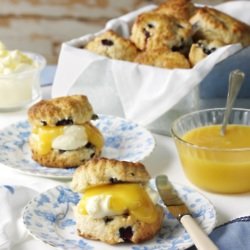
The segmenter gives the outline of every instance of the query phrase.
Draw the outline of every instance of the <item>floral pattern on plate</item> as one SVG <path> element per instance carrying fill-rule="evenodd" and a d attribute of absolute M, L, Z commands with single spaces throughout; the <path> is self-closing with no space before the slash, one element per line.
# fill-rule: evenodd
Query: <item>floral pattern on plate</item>
<path fill-rule="evenodd" d="M 92 123 L 97 126 L 103 134 L 105 141 L 105 145 L 102 154 L 103 157 L 134 162 L 142 160 L 152 152 L 155 146 L 155 141 L 151 133 L 144 128 L 134 123 L 122 118 L 105 115 L 99 115 L 99 118 Z M 0 132 L 0 163 L 19 171 L 28 174 L 56 178 L 71 178 L 75 168 L 63 169 L 43 167 L 31 159 L 31 153 L 28 144 L 28 138 L 30 134 L 30 124 L 26 121 L 21 121 L 6 128 Z"/>
<path fill-rule="evenodd" d="M 23 220 L 29 232 L 36 238 L 57 248 L 68 250 L 68 249 L 81 250 L 100 249 L 104 250 L 109 249 L 153 250 L 178 249 L 185 249 L 192 245 L 192 241 L 187 233 L 177 220 L 171 216 L 167 209 L 165 209 L 165 218 L 162 229 L 160 231 L 152 240 L 137 245 L 129 244 L 121 244 L 114 247 L 98 241 L 93 241 L 82 238 L 77 235 L 76 226 L 73 214 L 73 208 L 78 202 L 80 198 L 80 194 L 72 192 L 69 188 L 62 186 L 58 186 L 38 196 L 29 202 L 25 208 L 23 215 Z M 204 197 L 199 193 L 193 189 L 185 186 L 178 185 L 174 185 L 177 191 L 183 200 L 187 205 L 195 218 L 204 230 L 205 232 L 210 233 L 215 226 L 216 220 L 216 213 L 212 204 Z"/>

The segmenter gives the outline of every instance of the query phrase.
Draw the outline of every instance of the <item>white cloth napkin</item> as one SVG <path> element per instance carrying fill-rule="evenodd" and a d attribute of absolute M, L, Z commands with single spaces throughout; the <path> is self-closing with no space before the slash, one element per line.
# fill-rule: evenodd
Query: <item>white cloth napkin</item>
<path fill-rule="evenodd" d="M 0 185 L 0 198 L 1 202 L 0 211 L 0 250 L 10 250 L 15 245 L 19 243 L 24 240 L 27 236 L 27 231 L 22 221 L 22 211 L 25 206 L 32 197 L 37 194 L 37 192 L 29 188 L 21 186 L 16 186 Z"/>
<path fill-rule="evenodd" d="M 117 60 L 112 60 L 79 48 L 78 46 L 87 42 L 94 36 L 100 33 L 89 35 L 64 43 L 60 54 L 57 71 L 52 89 L 52 97 L 75 94 L 86 94 L 94 108 L 95 112 L 99 113 L 123 116 L 140 124 L 146 126 L 158 119 L 178 103 L 181 99 L 192 91 L 206 76 L 213 68 L 218 63 L 238 51 L 242 48 L 239 44 L 226 46 L 219 49 L 191 69 L 178 69 L 170 70 Z M 121 34 L 127 37 L 132 23 L 137 15 L 142 12 L 147 11 L 156 7 L 151 5 L 108 22 L 104 30 L 112 28 Z M 222 5 L 216 6 L 222 10 L 224 6 L 227 12 L 235 10 L 245 12 L 250 8 L 250 4 L 245 1 L 239 1 L 236 5 L 232 2 Z M 250 23 L 250 17 L 242 15 L 247 19 L 243 21 Z"/>

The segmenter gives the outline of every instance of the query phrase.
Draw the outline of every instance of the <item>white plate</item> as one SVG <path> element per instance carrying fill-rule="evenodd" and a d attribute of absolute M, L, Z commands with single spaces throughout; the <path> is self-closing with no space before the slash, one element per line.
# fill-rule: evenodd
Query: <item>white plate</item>
<path fill-rule="evenodd" d="M 102 155 L 103 157 L 134 162 L 142 160 L 152 152 L 155 146 L 155 141 L 152 135 L 149 131 L 135 123 L 129 121 L 122 118 L 105 115 L 99 115 L 99 119 L 92 122 L 99 128 L 103 135 L 105 140 L 105 144 Z M 28 146 L 28 138 L 30 134 L 30 127 L 27 121 L 21 121 L 6 128 L 0 132 L 0 163 L 19 171 L 28 174 L 56 178 L 71 178 L 75 168 L 65 169 L 51 168 L 43 167 L 34 161 L 32 159 L 30 150 Z"/>
<path fill-rule="evenodd" d="M 63 186 L 58 186 L 38 196 L 34 199 L 30 201 L 24 209 L 23 220 L 29 232 L 36 238 L 57 248 L 67 250 L 71 249 L 78 250 L 121 249 L 148 250 L 184 249 L 185 249 L 192 245 L 192 241 L 182 226 L 169 213 L 166 208 L 165 212 L 166 216 L 162 228 L 155 238 L 151 240 L 138 245 L 128 244 L 123 244 L 112 246 L 106 244 L 98 241 L 93 241 L 82 238 L 77 235 L 76 227 L 72 209 L 79 201 L 80 195 Z M 184 186 L 174 185 L 180 195 L 191 211 L 196 220 L 207 233 L 210 233 L 215 226 L 216 220 L 216 213 L 212 204 L 199 193 L 193 189 Z"/>

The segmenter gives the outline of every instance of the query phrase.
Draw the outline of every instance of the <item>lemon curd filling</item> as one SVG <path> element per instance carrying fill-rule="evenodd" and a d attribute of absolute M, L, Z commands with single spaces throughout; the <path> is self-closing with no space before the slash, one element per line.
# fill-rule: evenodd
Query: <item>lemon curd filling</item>
<path fill-rule="evenodd" d="M 85 191 L 83 195 L 81 200 L 78 205 L 78 209 L 79 213 L 85 215 L 89 214 L 87 210 L 88 202 L 94 197 L 101 197 L 106 204 L 108 197 L 107 212 L 104 211 L 102 217 L 109 215 L 118 215 L 128 213 L 135 217 L 137 219 L 141 221 L 149 224 L 155 222 L 157 218 L 157 212 L 156 207 L 150 198 L 144 187 L 142 185 L 133 183 L 123 183 L 121 184 L 103 185 L 90 188 Z M 100 205 L 99 209 L 103 207 Z M 100 213 L 100 211 L 97 212 Z"/>
<path fill-rule="evenodd" d="M 75 141 L 78 140 L 82 140 L 82 144 L 81 142 L 76 143 L 76 148 L 71 148 L 67 149 L 63 148 L 58 148 L 60 149 L 71 150 L 79 148 L 85 145 L 89 142 L 95 146 L 96 148 L 100 149 L 103 147 L 104 141 L 102 136 L 98 130 L 94 127 L 88 123 L 83 124 L 85 125 L 57 126 L 58 127 L 41 126 L 37 126 L 32 128 L 32 137 L 36 142 L 37 150 L 38 150 L 40 154 L 44 155 L 48 153 L 53 147 L 53 142 L 67 133 L 66 131 L 70 128 L 73 128 L 73 126 L 77 127 L 78 131 L 83 131 L 81 132 L 83 133 L 78 136 L 75 135 Z M 66 136 L 66 142 L 69 141 Z M 73 142 L 71 143 L 74 143 L 74 139 L 73 137 Z M 82 129 L 80 130 L 79 129 L 80 127 Z M 67 135 L 70 137 L 70 134 Z"/>

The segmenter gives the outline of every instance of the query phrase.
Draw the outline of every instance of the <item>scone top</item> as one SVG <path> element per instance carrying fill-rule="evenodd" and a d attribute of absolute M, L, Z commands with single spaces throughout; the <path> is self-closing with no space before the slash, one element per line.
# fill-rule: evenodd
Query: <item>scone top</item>
<path fill-rule="evenodd" d="M 149 182 L 150 176 L 146 169 L 144 165 L 138 162 L 136 163 L 131 162 L 114 160 L 115 159 L 98 158 L 100 159 L 92 159 L 87 162 L 83 165 L 77 168 L 73 176 L 71 187 L 75 192 L 83 192 L 87 189 L 94 186 L 110 184 L 117 183 L 141 183 L 143 184 Z"/>
<path fill-rule="evenodd" d="M 35 126 L 52 126 L 69 125 L 73 124 L 78 125 L 84 124 L 85 122 L 90 121 L 94 114 L 93 109 L 86 96 L 82 95 L 74 95 L 70 96 L 60 97 L 48 100 L 42 100 L 31 107 L 28 111 L 28 118 L 30 123 Z"/>

